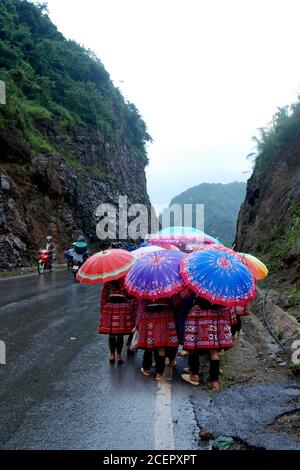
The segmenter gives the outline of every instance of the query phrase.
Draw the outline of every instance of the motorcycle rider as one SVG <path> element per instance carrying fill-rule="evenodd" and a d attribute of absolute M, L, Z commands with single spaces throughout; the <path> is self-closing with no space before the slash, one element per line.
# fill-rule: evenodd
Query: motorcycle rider
<path fill-rule="evenodd" d="M 55 246 L 53 242 L 53 237 L 49 235 L 49 236 L 46 237 L 46 244 L 44 245 L 44 249 L 48 251 L 49 262 L 49 266 L 52 267 L 53 263 L 53 259 L 54 255 Z"/>
<path fill-rule="evenodd" d="M 73 243 L 74 250 L 73 257 L 73 262 L 76 261 L 80 263 L 81 264 L 83 264 L 89 256 L 88 251 L 88 245 L 86 244 L 86 249 L 85 247 L 84 251 L 77 252 L 76 245 L 76 244 L 81 242 L 86 243 L 86 241 L 84 236 L 82 235 L 80 236 L 79 236 L 77 241 Z"/>

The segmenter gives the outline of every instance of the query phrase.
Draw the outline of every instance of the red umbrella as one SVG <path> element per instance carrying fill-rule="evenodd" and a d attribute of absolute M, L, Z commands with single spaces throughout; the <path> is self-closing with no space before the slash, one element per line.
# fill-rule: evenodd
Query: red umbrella
<path fill-rule="evenodd" d="M 89 258 L 82 266 L 76 276 L 77 280 L 83 283 L 92 284 L 103 283 L 124 277 L 136 261 L 135 257 L 128 251 L 121 249 L 110 249 L 97 253 Z"/>

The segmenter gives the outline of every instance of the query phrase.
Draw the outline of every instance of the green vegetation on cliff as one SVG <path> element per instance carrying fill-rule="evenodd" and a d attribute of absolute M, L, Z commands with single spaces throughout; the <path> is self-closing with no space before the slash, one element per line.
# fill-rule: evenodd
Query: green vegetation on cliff
<path fill-rule="evenodd" d="M 26 0 L 1 0 L 0 7 L 0 79 L 6 83 L 8 97 L 7 106 L 0 106 L 0 136 L 5 140 L 12 135 L 31 149 L 25 154 L 34 156 L 36 152 L 53 150 L 47 134 L 40 130 L 53 126 L 55 122 L 59 127 L 60 135 L 67 135 L 75 125 L 88 125 L 100 130 L 105 137 L 106 142 L 118 144 L 125 142 L 132 154 L 143 163 L 147 164 L 146 143 L 151 140 L 144 122 L 135 106 L 125 101 L 119 90 L 115 88 L 100 60 L 90 51 L 85 49 L 73 41 L 66 40 L 49 19 L 46 4 L 34 4 Z"/>
<path fill-rule="evenodd" d="M 260 138 L 253 138 L 257 146 L 257 152 L 255 155 L 255 165 L 254 170 L 259 181 L 270 177 L 281 163 L 292 169 L 296 170 L 299 163 L 300 118 L 300 100 L 292 105 L 280 108 L 274 116 L 269 127 L 259 129 L 260 133 Z M 264 245 L 268 247 L 268 253 L 267 257 L 271 270 L 279 272 L 284 265 L 288 266 L 299 259 L 300 255 L 300 201 L 290 198 L 287 205 L 287 210 L 283 215 L 276 223 L 264 239 L 257 242 L 256 246 L 257 252 L 264 251 Z M 283 200 L 285 196 L 283 193 Z"/>
<path fill-rule="evenodd" d="M 254 169 L 258 176 L 263 177 L 271 170 L 273 165 L 280 163 L 283 159 L 283 155 L 300 137 L 300 100 L 298 102 L 290 106 L 279 108 L 273 117 L 269 127 L 259 128 L 260 137 L 253 137 L 257 149 L 256 153 L 249 154 L 249 157 L 254 157 L 255 161 L 255 165 Z"/>
<path fill-rule="evenodd" d="M 244 200 L 246 188 L 246 183 L 242 182 L 234 182 L 229 184 L 213 183 L 214 184 L 203 183 L 189 189 L 172 199 L 170 205 L 179 203 L 182 207 L 185 204 L 204 204 L 205 232 L 217 238 L 227 246 L 231 246 L 235 238 L 237 217 L 241 204 Z M 196 218 L 195 206 L 193 206 L 193 224 L 196 223 L 195 216 Z"/>
<path fill-rule="evenodd" d="M 300 139 L 300 100 L 293 105 L 278 109 L 271 122 L 269 127 L 260 129 L 260 138 L 254 138 L 258 150 L 249 156 L 254 159 L 254 166 L 253 173 L 248 182 L 246 197 L 241 209 L 238 222 L 236 242 L 239 250 L 252 252 L 265 261 L 269 268 L 271 274 L 282 281 L 287 281 L 299 286 L 300 274 Z"/>

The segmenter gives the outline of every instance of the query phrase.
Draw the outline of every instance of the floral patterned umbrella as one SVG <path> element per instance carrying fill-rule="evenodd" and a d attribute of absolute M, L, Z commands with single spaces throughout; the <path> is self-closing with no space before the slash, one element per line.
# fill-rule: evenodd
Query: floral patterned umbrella
<path fill-rule="evenodd" d="M 193 246 L 193 251 L 198 251 L 206 249 L 214 249 L 232 254 L 234 256 L 248 268 L 256 280 L 261 280 L 265 278 L 268 274 L 268 269 L 264 263 L 254 256 L 250 254 L 246 253 L 238 253 L 233 250 L 222 245 L 199 245 L 197 246 Z"/>
<path fill-rule="evenodd" d="M 152 252 L 156 252 L 164 250 L 164 248 L 158 246 L 150 245 L 148 246 L 144 246 L 137 249 L 131 252 L 137 260 L 142 258 L 144 256 Z"/>
<path fill-rule="evenodd" d="M 149 299 L 154 300 L 165 297 L 170 297 L 184 289 L 184 282 L 179 273 L 180 263 L 184 256 L 183 252 L 170 250 L 162 250 L 157 252 L 148 254 L 135 263 L 125 278 L 125 287 L 130 295 L 143 299 Z"/>
<path fill-rule="evenodd" d="M 180 272 L 187 286 L 193 290 L 197 295 L 206 299 L 212 303 L 222 305 L 229 307 L 240 306 L 244 306 L 254 298 L 256 288 L 255 281 L 251 273 L 243 263 L 235 256 L 227 252 L 214 249 L 205 249 L 193 253 L 187 256 L 182 260 Z"/>

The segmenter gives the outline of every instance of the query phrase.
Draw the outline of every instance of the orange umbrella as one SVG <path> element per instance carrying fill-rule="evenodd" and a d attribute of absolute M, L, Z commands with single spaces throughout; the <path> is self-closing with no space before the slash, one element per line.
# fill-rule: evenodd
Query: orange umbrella
<path fill-rule="evenodd" d="M 242 262 L 247 266 L 256 280 L 261 280 L 265 278 L 268 274 L 268 269 L 266 265 L 264 263 L 254 256 L 250 254 L 246 253 L 239 253 L 239 254 L 242 258 Z"/>

